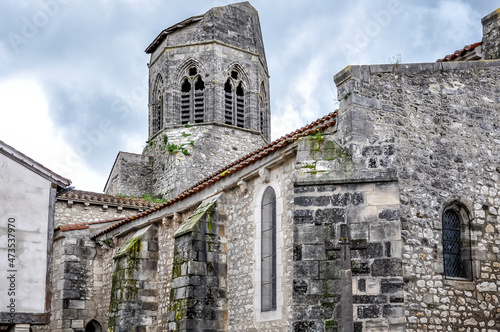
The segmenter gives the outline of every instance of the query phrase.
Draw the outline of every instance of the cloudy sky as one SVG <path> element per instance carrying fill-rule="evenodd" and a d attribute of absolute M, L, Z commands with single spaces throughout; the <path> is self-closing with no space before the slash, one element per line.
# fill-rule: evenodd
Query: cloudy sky
<path fill-rule="evenodd" d="M 147 138 L 147 64 L 150 58 L 143 51 L 161 30 L 188 17 L 204 13 L 212 7 L 232 3 L 225 0 L 0 0 L 0 139 L 60 174 L 71 179 L 77 189 L 101 192 L 118 151 L 141 152 Z M 272 140 L 277 138 L 334 110 L 336 97 L 333 75 L 350 64 L 369 64 L 431 62 L 482 38 L 481 18 L 496 9 L 493 1 L 461 0 L 253 0 L 252 4 L 259 12 L 271 80 Z"/>

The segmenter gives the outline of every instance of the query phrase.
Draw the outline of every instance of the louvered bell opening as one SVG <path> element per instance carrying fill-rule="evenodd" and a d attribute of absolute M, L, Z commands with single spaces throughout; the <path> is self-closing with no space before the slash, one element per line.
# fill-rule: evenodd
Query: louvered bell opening
<path fill-rule="evenodd" d="M 462 262 L 461 255 L 462 247 L 460 218 L 456 212 L 452 210 L 448 210 L 443 215 L 443 247 L 444 269 L 445 276 L 456 277 L 464 277 L 464 272 L 462 268 Z"/>
<path fill-rule="evenodd" d="M 227 93 L 226 91 L 225 96 L 225 124 L 233 125 L 233 106 L 232 93 Z"/>
<path fill-rule="evenodd" d="M 237 117 L 236 121 L 237 119 L 236 125 L 239 127 L 244 128 L 244 98 L 242 97 L 237 97 L 237 113 L 236 111 Z"/>
<path fill-rule="evenodd" d="M 196 123 L 200 123 L 204 122 L 204 92 L 202 91 L 196 91 L 195 95 L 194 116 L 194 122 Z"/>
<path fill-rule="evenodd" d="M 186 93 L 181 93 L 181 122 L 182 124 L 186 124 L 189 122 L 190 118 L 190 93 L 188 92 L 184 92 Z"/>

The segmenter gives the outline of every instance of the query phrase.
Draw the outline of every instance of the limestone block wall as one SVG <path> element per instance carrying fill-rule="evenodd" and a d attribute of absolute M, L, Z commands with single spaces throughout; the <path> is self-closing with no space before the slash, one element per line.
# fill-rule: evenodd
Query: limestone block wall
<path fill-rule="evenodd" d="M 364 134 L 356 131 L 356 126 L 350 123 L 339 123 L 338 127 L 303 138 L 299 141 L 294 181 L 295 185 L 294 237 L 294 331 L 303 331 L 309 329 L 332 331 L 353 329 L 357 331 L 404 331 L 404 307 L 401 250 L 402 244 L 399 199 L 399 186 L 390 167 L 393 156 L 391 141 L 384 141 L 374 154 L 369 156 L 368 149 L 362 146 Z M 360 110 L 356 110 L 357 114 L 340 117 L 339 121 L 348 118 L 359 117 Z M 382 168 L 376 170 L 369 158 L 376 159 L 375 165 Z M 341 145 L 342 140 L 352 145 Z M 351 137 L 343 136 L 350 131 Z M 358 126 L 365 129 L 368 125 Z"/>
<path fill-rule="evenodd" d="M 153 164 L 153 194 L 167 198 L 174 198 L 180 193 L 194 184 L 241 157 L 263 146 L 265 142 L 261 135 L 257 133 L 228 126 L 213 124 L 207 125 L 186 127 L 182 126 L 174 129 L 165 129 L 149 141 L 144 153 L 155 156 Z"/>
<path fill-rule="evenodd" d="M 499 87 L 500 61 L 491 61 L 352 67 L 335 77 L 339 88 L 339 98 L 345 111 L 359 110 L 360 117 L 352 122 L 358 128 L 365 128 L 365 138 L 389 138 L 395 143 L 393 164 L 396 168 L 400 194 L 403 271 L 406 306 L 404 312 L 407 322 L 407 332 L 428 329 L 449 329 L 458 331 L 470 328 L 486 328 L 496 332 L 500 323 L 498 313 L 499 246 L 498 189 L 499 167 Z M 451 204 L 459 204 L 466 209 L 470 217 L 468 224 L 471 250 L 472 280 L 447 278 L 443 275 L 442 213 Z"/>

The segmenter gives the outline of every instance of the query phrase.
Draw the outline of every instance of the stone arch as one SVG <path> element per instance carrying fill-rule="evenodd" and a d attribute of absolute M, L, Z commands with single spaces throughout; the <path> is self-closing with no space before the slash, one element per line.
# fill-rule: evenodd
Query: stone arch
<path fill-rule="evenodd" d="M 93 319 L 86 324 L 85 328 L 85 332 L 102 332 L 102 328 L 100 323 L 96 320 Z"/>
<path fill-rule="evenodd" d="M 201 73 L 205 73 L 206 71 L 203 65 L 198 61 L 192 58 L 190 58 L 180 65 L 177 70 L 175 78 L 176 84 L 180 86 L 185 78 L 189 76 L 187 72 L 189 68 L 194 67 L 198 68 L 198 74 L 201 75 Z"/>
<path fill-rule="evenodd" d="M 246 91 L 250 89 L 250 81 L 248 76 L 246 72 L 243 68 L 239 63 L 235 62 L 228 66 L 228 70 L 226 72 L 226 76 L 225 78 L 231 77 L 231 72 L 235 71 L 239 74 L 238 81 L 244 82 L 243 83 L 243 87 Z"/>

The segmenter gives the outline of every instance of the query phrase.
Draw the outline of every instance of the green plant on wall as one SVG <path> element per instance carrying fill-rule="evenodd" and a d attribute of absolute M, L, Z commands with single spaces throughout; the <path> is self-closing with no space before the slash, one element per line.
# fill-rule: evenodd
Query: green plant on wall
<path fill-rule="evenodd" d="M 172 143 L 168 145 L 167 148 L 168 151 L 171 155 L 176 153 L 181 152 L 185 155 L 191 155 L 189 151 L 185 148 L 183 147 L 187 144 L 181 144 L 179 145 Z M 194 142 L 192 141 L 188 144 L 194 147 Z"/>

